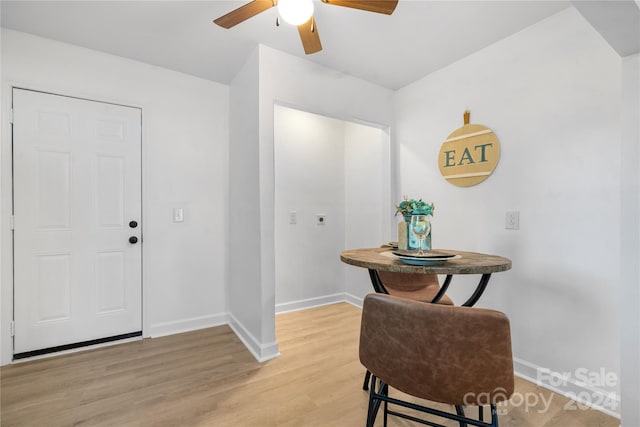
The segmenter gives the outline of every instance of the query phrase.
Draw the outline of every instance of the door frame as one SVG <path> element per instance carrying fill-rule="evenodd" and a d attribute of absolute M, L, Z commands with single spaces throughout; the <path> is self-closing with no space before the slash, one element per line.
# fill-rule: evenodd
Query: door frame
<path fill-rule="evenodd" d="M 146 184 L 146 121 L 144 106 L 127 101 L 115 99 L 109 99 L 80 92 L 73 92 L 57 88 L 46 87 L 10 81 L 2 83 L 1 91 L 0 118 L 2 126 L 0 152 L 0 307 L 0 365 L 3 365 L 26 361 L 31 359 L 13 360 L 14 347 L 11 326 L 14 319 L 14 282 L 13 267 L 14 263 L 13 244 L 13 232 L 11 226 L 14 190 L 13 185 L 13 154 L 12 149 L 13 143 L 12 122 L 13 89 L 21 89 L 85 100 L 141 109 L 141 201 L 142 207 L 141 220 L 141 233 L 143 243 L 145 233 L 147 197 Z M 142 249 L 142 275 L 141 279 L 142 293 L 142 339 L 149 337 L 149 320 L 148 311 L 149 291 L 145 281 L 147 268 L 146 253 L 143 244 Z M 85 348 L 69 350 L 67 352 L 79 351 Z M 65 352 L 51 354 L 58 355 Z M 134 338 L 130 340 L 136 340 L 141 338 Z"/>

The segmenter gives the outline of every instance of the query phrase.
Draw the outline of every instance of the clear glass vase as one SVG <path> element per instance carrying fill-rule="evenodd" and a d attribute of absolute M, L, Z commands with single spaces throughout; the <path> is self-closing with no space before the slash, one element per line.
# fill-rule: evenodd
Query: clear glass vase
<path fill-rule="evenodd" d="M 419 250 L 419 240 L 411 230 L 410 223 L 411 225 L 411 215 L 404 215 L 404 220 L 398 224 L 398 248 L 406 250 Z M 423 250 L 432 250 L 431 240 L 431 236 L 432 232 L 430 231 L 423 241 Z"/>

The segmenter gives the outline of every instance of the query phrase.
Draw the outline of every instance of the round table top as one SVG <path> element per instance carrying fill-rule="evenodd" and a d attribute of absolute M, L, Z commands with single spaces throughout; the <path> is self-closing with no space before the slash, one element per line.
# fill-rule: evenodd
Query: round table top
<path fill-rule="evenodd" d="M 433 274 L 453 275 L 458 274 L 487 274 L 510 270 L 512 264 L 510 259 L 504 257 L 479 253 L 453 250 L 437 249 L 437 251 L 461 256 L 450 260 L 440 265 L 432 266 L 416 266 L 406 264 L 392 254 L 392 249 L 388 248 L 364 248 L 343 251 L 340 255 L 341 261 L 348 264 L 373 270 L 404 273 Z"/>

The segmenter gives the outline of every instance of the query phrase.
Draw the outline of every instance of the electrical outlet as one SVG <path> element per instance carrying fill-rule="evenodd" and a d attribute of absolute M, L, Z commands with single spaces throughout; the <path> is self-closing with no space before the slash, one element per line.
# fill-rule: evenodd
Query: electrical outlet
<path fill-rule="evenodd" d="M 289 214 L 289 224 L 293 225 L 297 224 L 297 212 L 295 211 L 290 211 Z"/>
<path fill-rule="evenodd" d="M 519 230 L 519 211 L 508 211 L 506 212 L 505 221 L 505 229 L 515 230 Z"/>

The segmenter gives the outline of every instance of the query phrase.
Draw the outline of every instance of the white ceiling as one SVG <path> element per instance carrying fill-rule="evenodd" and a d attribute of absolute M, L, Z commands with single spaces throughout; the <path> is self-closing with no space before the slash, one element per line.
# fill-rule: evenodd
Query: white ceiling
<path fill-rule="evenodd" d="M 296 29 L 287 25 L 275 26 L 277 10 L 273 8 L 229 30 L 217 26 L 211 21 L 249 1 L 1 1 L 1 26 L 129 58 L 223 83 L 229 84 L 247 57 L 259 43 L 392 89 L 399 88 L 570 6 L 569 1 L 477 1 L 400 0 L 394 14 L 390 16 L 324 4 L 315 0 L 315 16 L 324 50 L 316 54 L 305 56 Z"/>

